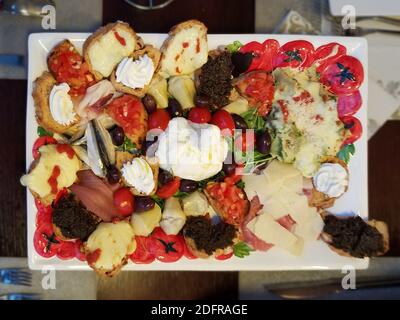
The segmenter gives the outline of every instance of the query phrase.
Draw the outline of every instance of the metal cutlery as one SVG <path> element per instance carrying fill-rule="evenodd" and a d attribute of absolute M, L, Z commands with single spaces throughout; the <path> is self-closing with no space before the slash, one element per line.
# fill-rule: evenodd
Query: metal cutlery
<path fill-rule="evenodd" d="M 40 294 L 32 293 L 8 293 L 10 294 L 6 294 L 0 295 L 0 300 L 40 300 Z"/>
<path fill-rule="evenodd" d="M 8 268 L 6 269 L 0 269 L 0 283 L 7 284 L 23 286 L 30 286 L 31 284 L 31 279 L 32 277 L 30 271 L 24 271 L 28 269 L 18 268 Z"/>
<path fill-rule="evenodd" d="M 2 11 L 17 15 L 42 17 L 42 8 L 47 5 L 55 6 L 54 1 L 50 0 L 0 0 L 0 13 Z"/>

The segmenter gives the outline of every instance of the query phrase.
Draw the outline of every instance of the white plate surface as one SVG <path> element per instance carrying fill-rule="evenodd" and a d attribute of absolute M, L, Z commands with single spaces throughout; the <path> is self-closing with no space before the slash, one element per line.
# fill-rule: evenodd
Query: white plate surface
<path fill-rule="evenodd" d="M 357 57 L 363 65 L 365 74 L 364 81 L 360 89 L 363 101 L 363 105 L 357 116 L 363 124 L 364 132 L 360 140 L 355 143 L 356 151 L 349 164 L 350 176 L 349 187 L 347 193 L 337 200 L 331 212 L 341 214 L 348 212 L 353 212 L 364 218 L 368 218 L 367 162 L 367 94 L 368 78 L 367 43 L 365 39 L 359 38 L 285 35 L 241 34 L 239 35 L 208 35 L 209 48 L 215 48 L 220 45 L 225 45 L 237 40 L 245 43 L 253 40 L 261 42 L 269 38 L 278 40 L 281 45 L 289 41 L 301 39 L 308 40 L 316 47 L 331 42 L 337 42 L 345 46 L 349 55 Z M 221 270 L 311 270 L 338 269 L 350 265 L 357 269 L 364 269 L 368 267 L 369 259 L 346 258 L 333 253 L 322 241 L 306 242 L 304 253 L 301 257 L 296 257 L 279 248 L 273 248 L 267 252 L 252 252 L 251 255 L 242 259 L 234 257 L 228 260 L 222 261 L 211 259 L 204 260 L 202 259 L 190 260 L 183 258 L 174 263 L 162 263 L 157 261 L 149 265 L 128 263 L 123 270 L 200 270 L 204 271 Z M 31 95 L 32 89 L 32 83 L 43 71 L 47 70 L 46 59 L 49 51 L 59 42 L 64 39 L 68 39 L 80 50 L 84 41 L 90 35 L 87 33 L 36 33 L 30 35 L 28 47 L 29 52 L 26 133 L 26 163 L 27 169 L 32 161 L 31 149 L 36 136 L 37 124 L 35 120 L 33 99 Z M 33 246 L 33 237 L 35 229 L 36 210 L 33 196 L 27 191 L 28 255 L 29 267 L 36 270 L 49 265 L 58 270 L 88 270 L 89 268 L 87 264 L 76 259 L 65 261 L 55 258 L 47 259 L 43 258 L 36 253 Z M 140 34 L 145 42 L 159 47 L 167 35 L 163 34 Z"/>

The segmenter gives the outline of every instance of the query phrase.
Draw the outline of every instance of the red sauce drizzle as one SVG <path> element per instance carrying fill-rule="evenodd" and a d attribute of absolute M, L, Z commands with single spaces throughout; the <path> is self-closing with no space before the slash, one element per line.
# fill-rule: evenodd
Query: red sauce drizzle
<path fill-rule="evenodd" d="M 281 109 L 283 114 L 284 122 L 287 122 L 288 118 L 288 114 L 289 114 L 288 110 L 287 105 L 284 100 L 279 100 L 277 101 Z"/>
<path fill-rule="evenodd" d="M 116 38 L 120 43 L 121 45 L 126 46 L 126 42 L 124 38 L 120 36 L 118 32 L 116 31 L 114 31 L 114 34 Z"/>
<path fill-rule="evenodd" d="M 176 67 L 176 71 L 177 73 L 181 73 L 180 69 L 178 68 L 180 67 Z"/>
<path fill-rule="evenodd" d="M 68 158 L 72 159 L 74 157 L 75 153 L 71 146 L 67 144 L 58 144 L 56 148 L 56 150 L 60 153 L 61 153 L 65 152 L 67 154 Z"/>
<path fill-rule="evenodd" d="M 179 59 L 180 55 L 181 54 L 177 54 L 175 57 L 175 61 L 177 61 Z"/>
<path fill-rule="evenodd" d="M 187 48 L 189 45 L 189 43 L 187 42 L 183 42 L 182 44 L 183 48 Z"/>
<path fill-rule="evenodd" d="M 48 182 L 51 188 L 51 192 L 54 194 L 57 194 L 58 190 L 58 182 L 57 180 L 60 174 L 60 167 L 57 165 L 55 165 L 52 171 L 52 173 L 49 179 L 48 178 Z"/>
<path fill-rule="evenodd" d="M 313 98 L 308 91 L 303 91 L 299 96 L 293 97 L 293 99 L 295 102 L 299 102 L 300 101 L 306 103 L 304 104 L 308 104 L 314 102 L 314 100 Z"/>
<path fill-rule="evenodd" d="M 196 53 L 199 53 L 200 51 L 200 41 L 198 37 L 196 40 Z"/>
<path fill-rule="evenodd" d="M 101 253 L 101 248 L 100 250 L 99 248 L 94 251 L 87 254 L 86 258 L 89 265 L 93 265 L 99 258 Z"/>

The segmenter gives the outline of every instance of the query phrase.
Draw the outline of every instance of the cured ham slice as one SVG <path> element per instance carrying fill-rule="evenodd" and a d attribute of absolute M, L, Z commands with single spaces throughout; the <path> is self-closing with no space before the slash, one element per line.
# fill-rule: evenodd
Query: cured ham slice
<path fill-rule="evenodd" d="M 81 170 L 77 174 L 79 182 L 72 185 L 70 189 L 84 205 L 88 210 L 92 212 L 104 221 L 109 222 L 116 218 L 122 218 L 113 202 L 113 193 L 116 186 L 110 186 L 97 176 L 90 170 Z"/>

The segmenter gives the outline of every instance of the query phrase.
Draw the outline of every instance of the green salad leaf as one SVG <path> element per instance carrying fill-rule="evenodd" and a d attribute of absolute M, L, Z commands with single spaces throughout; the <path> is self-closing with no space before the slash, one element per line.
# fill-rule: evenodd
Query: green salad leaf
<path fill-rule="evenodd" d="M 180 191 L 178 190 L 173 196 L 173 197 L 178 198 L 182 198 L 187 196 L 188 194 L 189 196 L 189 193 Z"/>
<path fill-rule="evenodd" d="M 226 46 L 226 48 L 228 51 L 228 52 L 232 54 L 232 53 L 236 52 L 242 47 L 242 43 L 239 41 L 234 41 L 234 42 Z"/>
<path fill-rule="evenodd" d="M 345 162 L 347 165 L 349 162 L 352 154 L 353 156 L 355 152 L 355 148 L 354 144 L 349 144 L 347 145 L 346 145 L 338 152 L 337 157 L 341 160 Z"/>
<path fill-rule="evenodd" d="M 205 189 L 205 188 L 209 182 L 218 181 L 222 180 L 225 176 L 225 172 L 221 170 L 220 172 L 219 172 L 215 175 L 207 179 L 199 181 L 198 184 L 198 188 L 201 190 Z"/>
<path fill-rule="evenodd" d="M 165 199 L 160 198 L 160 197 L 155 194 L 151 196 L 152 198 L 155 202 L 161 209 L 162 210 L 164 209 L 165 203 Z"/>
<path fill-rule="evenodd" d="M 234 255 L 240 258 L 244 258 L 245 256 L 249 256 L 251 251 L 255 251 L 249 245 L 244 242 L 238 242 L 240 243 L 236 243 L 233 247 L 233 251 Z"/>
<path fill-rule="evenodd" d="M 247 124 L 250 129 L 255 129 L 253 130 L 260 131 L 265 130 L 266 126 L 266 121 L 263 117 L 259 115 L 256 108 L 247 111 L 241 114 L 241 115 Z"/>
<path fill-rule="evenodd" d="M 238 188 L 243 189 L 245 188 L 245 182 L 242 180 L 241 180 L 237 182 L 236 185 Z"/>
<path fill-rule="evenodd" d="M 54 134 L 50 132 L 43 128 L 44 127 L 38 126 L 37 131 L 37 133 L 39 137 L 48 136 L 52 137 L 53 135 Z"/>

